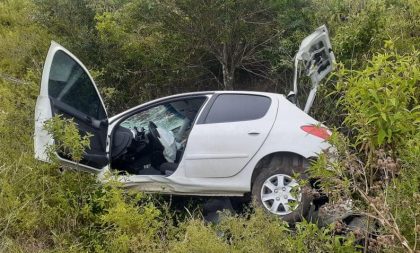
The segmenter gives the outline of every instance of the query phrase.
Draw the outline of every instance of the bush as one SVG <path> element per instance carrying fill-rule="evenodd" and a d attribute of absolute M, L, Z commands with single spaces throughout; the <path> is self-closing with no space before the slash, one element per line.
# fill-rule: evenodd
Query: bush
<path fill-rule="evenodd" d="M 253 213 L 249 213 L 239 216 L 235 215 L 225 214 L 220 224 L 213 226 L 204 224 L 202 221 L 194 219 L 184 224 L 185 233 L 180 236 L 178 240 L 171 244 L 174 252 L 273 252 L 356 252 L 353 236 L 343 237 L 338 235 L 334 235 L 334 231 L 333 227 L 320 228 L 315 224 L 304 222 L 297 224 L 296 229 L 289 228 L 288 225 L 277 218 L 266 214 L 262 209 L 258 209 Z"/>
<path fill-rule="evenodd" d="M 361 70 L 351 70 L 343 68 L 338 75 L 337 91 L 340 92 L 341 98 L 338 103 L 345 108 L 344 124 L 353 130 L 348 138 L 335 132 L 330 140 L 336 148 L 333 153 L 324 154 L 311 169 L 311 174 L 315 177 L 320 179 L 320 184 L 324 192 L 330 196 L 332 203 L 343 200 L 351 200 L 354 205 L 354 211 L 364 214 L 368 217 L 368 232 L 380 233 L 378 237 L 370 237 L 365 233 L 365 249 L 376 250 L 406 250 L 410 252 L 414 252 L 419 241 L 417 234 L 419 229 L 420 215 L 418 201 L 420 189 L 419 184 L 419 151 L 420 109 L 418 105 L 420 76 L 418 51 L 414 51 L 410 54 L 401 55 L 394 51 L 392 43 L 388 42 L 388 51 L 374 55 L 365 68 Z M 374 229 L 376 224 L 381 225 L 379 230 Z"/>
<path fill-rule="evenodd" d="M 354 134 L 358 138 L 354 141 L 358 145 L 368 145 L 360 147 L 367 151 L 374 150 L 378 148 L 383 147 L 395 150 L 401 147 L 409 137 L 413 135 L 420 128 L 420 106 L 418 106 L 418 100 L 420 93 L 418 88 L 420 83 L 420 70 L 419 53 L 414 51 L 408 55 L 400 55 L 392 50 L 392 42 L 388 42 L 388 45 L 391 49 L 382 53 L 374 55 L 365 68 L 361 70 L 351 70 L 341 69 L 337 86 L 338 91 L 342 93 L 342 97 L 339 103 L 343 106 L 346 113 L 345 123 L 354 130 Z"/>
<path fill-rule="evenodd" d="M 54 138 L 55 143 L 49 147 L 47 151 L 51 160 L 54 161 L 56 160 L 56 152 L 58 149 L 60 153 L 66 157 L 69 157 L 72 161 L 80 162 L 86 149 L 90 148 L 90 138 L 93 136 L 89 133 L 83 136 L 80 135 L 76 123 L 70 118 L 64 118 L 60 115 L 56 115 L 45 123 L 44 127 L 47 132 Z"/>

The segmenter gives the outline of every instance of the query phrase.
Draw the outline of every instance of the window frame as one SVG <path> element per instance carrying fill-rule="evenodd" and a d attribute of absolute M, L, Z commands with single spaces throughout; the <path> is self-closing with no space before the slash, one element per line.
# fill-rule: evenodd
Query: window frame
<path fill-rule="evenodd" d="M 228 123 L 241 122 L 258 120 L 265 117 L 270 109 L 272 105 L 272 98 L 269 96 L 264 95 L 260 94 L 239 93 L 238 93 L 217 93 L 219 94 L 214 94 L 209 101 L 201 114 L 197 120 L 196 125 L 203 124 L 213 124 Z M 268 98 L 270 101 L 268 108 L 264 114 L 264 115 L 258 118 L 246 120 L 231 121 L 217 122 L 206 122 L 208 115 L 212 109 L 218 97 L 223 95 L 239 95 L 254 96 Z"/>
<path fill-rule="evenodd" d="M 133 108 L 134 110 L 130 109 L 125 113 L 116 119 L 111 121 L 110 124 L 113 125 L 112 129 L 108 136 L 109 140 L 109 143 L 113 143 L 113 140 L 116 129 L 120 126 L 122 122 L 134 115 L 142 112 L 157 106 L 173 102 L 189 99 L 200 98 L 204 98 L 204 101 L 199 110 L 194 122 L 191 122 L 191 126 L 194 127 L 197 123 L 202 111 L 209 101 L 210 103 L 214 93 L 209 92 L 204 92 L 200 94 L 189 94 L 168 98 L 159 99 L 156 101 L 151 101 L 149 103 Z M 111 145 L 109 145 L 110 150 L 109 151 L 109 156 L 112 157 L 111 150 Z"/>

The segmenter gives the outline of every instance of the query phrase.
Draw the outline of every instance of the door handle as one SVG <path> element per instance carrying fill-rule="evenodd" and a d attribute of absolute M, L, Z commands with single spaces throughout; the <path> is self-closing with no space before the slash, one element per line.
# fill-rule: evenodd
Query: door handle
<path fill-rule="evenodd" d="M 254 131 L 252 131 L 247 133 L 250 135 L 258 135 L 261 133 Z"/>

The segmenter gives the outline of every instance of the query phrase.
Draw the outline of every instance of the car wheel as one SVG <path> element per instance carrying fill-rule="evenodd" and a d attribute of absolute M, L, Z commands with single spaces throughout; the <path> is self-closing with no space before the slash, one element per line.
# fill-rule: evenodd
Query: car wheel
<path fill-rule="evenodd" d="M 263 168 L 253 182 L 252 192 L 252 196 L 255 204 L 262 207 L 267 212 L 271 214 L 277 215 L 287 222 L 292 223 L 300 220 L 308 214 L 311 202 L 311 198 L 309 188 L 311 186 L 301 185 L 301 182 L 293 177 L 297 172 L 302 179 L 306 178 L 305 171 L 306 166 L 302 158 L 295 156 L 285 156 L 283 157 L 274 157 L 267 167 Z"/>

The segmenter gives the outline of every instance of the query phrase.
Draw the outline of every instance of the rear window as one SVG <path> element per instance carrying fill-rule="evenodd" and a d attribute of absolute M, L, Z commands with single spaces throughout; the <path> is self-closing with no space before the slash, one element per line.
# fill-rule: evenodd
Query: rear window
<path fill-rule="evenodd" d="M 263 117 L 267 112 L 271 104 L 271 100 L 269 97 L 257 95 L 233 94 L 222 94 L 217 97 L 212 106 L 205 120 L 205 124 L 215 123 L 232 122 L 255 120 Z"/>

